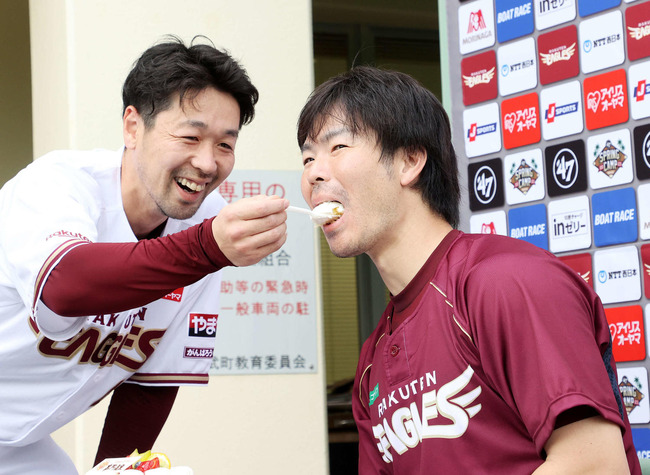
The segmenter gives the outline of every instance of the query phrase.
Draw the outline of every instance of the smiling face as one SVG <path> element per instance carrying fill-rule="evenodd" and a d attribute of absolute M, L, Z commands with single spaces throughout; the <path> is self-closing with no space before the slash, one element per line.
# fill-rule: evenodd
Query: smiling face
<path fill-rule="evenodd" d="M 394 242 L 399 216 L 397 199 L 400 189 L 399 180 L 396 176 L 394 161 L 380 162 L 381 151 L 373 134 L 369 135 L 364 133 L 352 134 L 344 121 L 333 115 L 325 123 L 315 138 L 306 140 L 302 148 L 303 170 L 301 185 L 303 197 L 312 208 L 326 201 L 339 201 L 346 209 L 341 218 L 322 227 L 324 233 L 333 254 L 339 257 L 352 257 L 366 252 L 373 259 Z"/>
<path fill-rule="evenodd" d="M 126 149 L 122 177 L 124 206 L 134 231 L 142 226 L 155 227 L 167 218 L 186 219 L 194 215 L 206 196 L 220 185 L 232 171 L 235 157 L 234 152 L 239 130 L 240 110 L 236 100 L 230 95 L 212 88 L 208 88 L 198 93 L 194 100 L 184 100 L 183 106 L 179 105 L 178 96 L 172 99 L 170 108 L 158 113 L 152 126 L 147 128 L 137 110 L 131 106 L 126 109 L 124 117 L 124 130 Z"/>

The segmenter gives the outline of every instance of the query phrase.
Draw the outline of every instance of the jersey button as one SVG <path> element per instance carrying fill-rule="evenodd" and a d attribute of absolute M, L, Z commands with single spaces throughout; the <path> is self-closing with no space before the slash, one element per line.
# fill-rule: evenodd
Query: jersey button
<path fill-rule="evenodd" d="M 399 346 L 395 345 L 392 345 L 390 349 L 390 354 L 392 357 L 396 357 L 400 351 L 400 350 Z"/>

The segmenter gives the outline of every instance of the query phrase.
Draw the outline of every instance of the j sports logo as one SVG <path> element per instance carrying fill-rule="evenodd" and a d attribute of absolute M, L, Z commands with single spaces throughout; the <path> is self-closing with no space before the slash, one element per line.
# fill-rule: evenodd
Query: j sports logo
<path fill-rule="evenodd" d="M 506 149 L 510 149 L 530 144 L 539 142 L 541 138 L 539 118 L 539 106 L 537 93 L 531 93 L 526 95 L 502 101 L 502 112 L 501 110 L 503 133 L 504 145 Z"/>
<path fill-rule="evenodd" d="M 487 52 L 464 58 L 461 61 L 462 88 L 463 96 L 463 103 L 467 106 L 497 98 L 496 59 L 495 51 L 491 50 Z"/>
<path fill-rule="evenodd" d="M 214 314 L 209 314 L 189 313 L 189 330 L 188 335 L 192 337 L 215 337 L 217 328 L 217 323 L 218 315 Z"/>
<path fill-rule="evenodd" d="M 638 81 L 637 85 L 634 88 L 633 92 L 635 101 L 640 102 L 644 100 L 647 93 L 650 93 L 650 84 L 647 83 L 645 79 Z"/>
<path fill-rule="evenodd" d="M 541 106 L 544 112 L 542 127 L 542 135 L 545 140 L 549 140 L 565 136 L 582 132 L 583 128 L 581 90 L 579 81 L 571 81 L 571 82 L 545 88 L 541 92 L 540 96 Z"/>
<path fill-rule="evenodd" d="M 575 25 L 570 25 L 561 29 L 540 35 L 538 39 L 540 82 L 544 85 L 577 76 L 579 73 L 579 64 L 577 46 L 577 29 Z"/>
<path fill-rule="evenodd" d="M 628 112 L 626 78 L 626 74 L 624 68 L 599 75 L 585 78 L 584 83 L 584 88 L 585 118 L 587 129 L 592 130 L 628 121 Z"/>
<path fill-rule="evenodd" d="M 650 3 L 644 2 L 640 4 L 629 8 L 625 11 L 628 54 L 629 59 L 633 61 L 642 58 L 650 56 Z"/>
<path fill-rule="evenodd" d="M 458 9 L 459 37 L 460 53 L 464 54 L 479 50 L 493 45 L 495 40 L 494 13 L 494 9 L 492 0 L 479 0 L 462 6 Z"/>
<path fill-rule="evenodd" d="M 628 77 L 629 93 L 631 94 L 630 103 L 630 113 L 634 119 L 640 119 L 650 117 L 650 61 L 644 61 L 630 66 L 628 70 Z"/>
<path fill-rule="evenodd" d="M 501 150 L 501 135 L 500 130 L 498 105 L 495 102 L 484 105 L 469 109 L 463 110 L 463 119 L 465 132 L 464 136 L 466 155 L 472 157 L 483 155 Z"/>
<path fill-rule="evenodd" d="M 555 122 L 555 117 L 560 117 L 567 114 L 574 113 L 578 111 L 578 101 L 567 104 L 557 106 L 555 103 L 550 103 L 545 113 L 545 118 L 548 124 Z"/>
<path fill-rule="evenodd" d="M 468 132 L 468 138 L 470 142 L 476 141 L 476 138 L 482 135 L 497 132 L 497 123 L 493 123 L 481 125 L 474 123 L 470 125 Z"/>

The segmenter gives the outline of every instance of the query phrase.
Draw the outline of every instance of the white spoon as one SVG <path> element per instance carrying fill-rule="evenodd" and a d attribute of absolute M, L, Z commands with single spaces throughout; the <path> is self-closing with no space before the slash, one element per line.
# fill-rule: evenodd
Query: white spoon
<path fill-rule="evenodd" d="M 317 225 L 322 225 L 327 224 L 336 220 L 342 216 L 344 210 L 342 205 L 337 202 L 323 202 L 312 210 L 291 206 L 286 209 L 289 211 L 309 215 L 313 222 Z"/>

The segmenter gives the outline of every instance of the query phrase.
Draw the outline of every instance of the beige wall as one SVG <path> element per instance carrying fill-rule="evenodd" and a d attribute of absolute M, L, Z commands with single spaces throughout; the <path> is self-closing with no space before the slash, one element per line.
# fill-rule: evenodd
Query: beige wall
<path fill-rule="evenodd" d="M 311 16 L 309 0 L 195 0 L 184 2 L 177 0 L 30 0 L 31 54 L 32 58 L 34 155 L 38 156 L 54 148 L 117 148 L 122 144 L 120 87 L 132 63 L 142 51 L 169 32 L 188 40 L 197 34 L 205 34 L 219 47 L 227 48 L 247 69 L 261 96 L 253 124 L 244 128 L 237 146 L 237 166 L 241 169 L 300 169 L 300 156 L 295 139 L 296 118 L 313 84 Z M 321 334 L 319 330 L 319 373 L 310 375 L 212 377 L 207 388 L 182 388 L 173 412 L 155 448 L 169 454 L 173 464 L 191 465 L 197 474 L 327 474 L 327 435 Z M 91 467 L 106 407 L 106 401 L 56 433 L 55 438 L 71 455 L 82 474 Z"/>
<path fill-rule="evenodd" d="M 32 139 L 31 106 L 29 15 L 27 1 L 0 1 L 0 187 L 17 172 L 32 160 Z"/>

